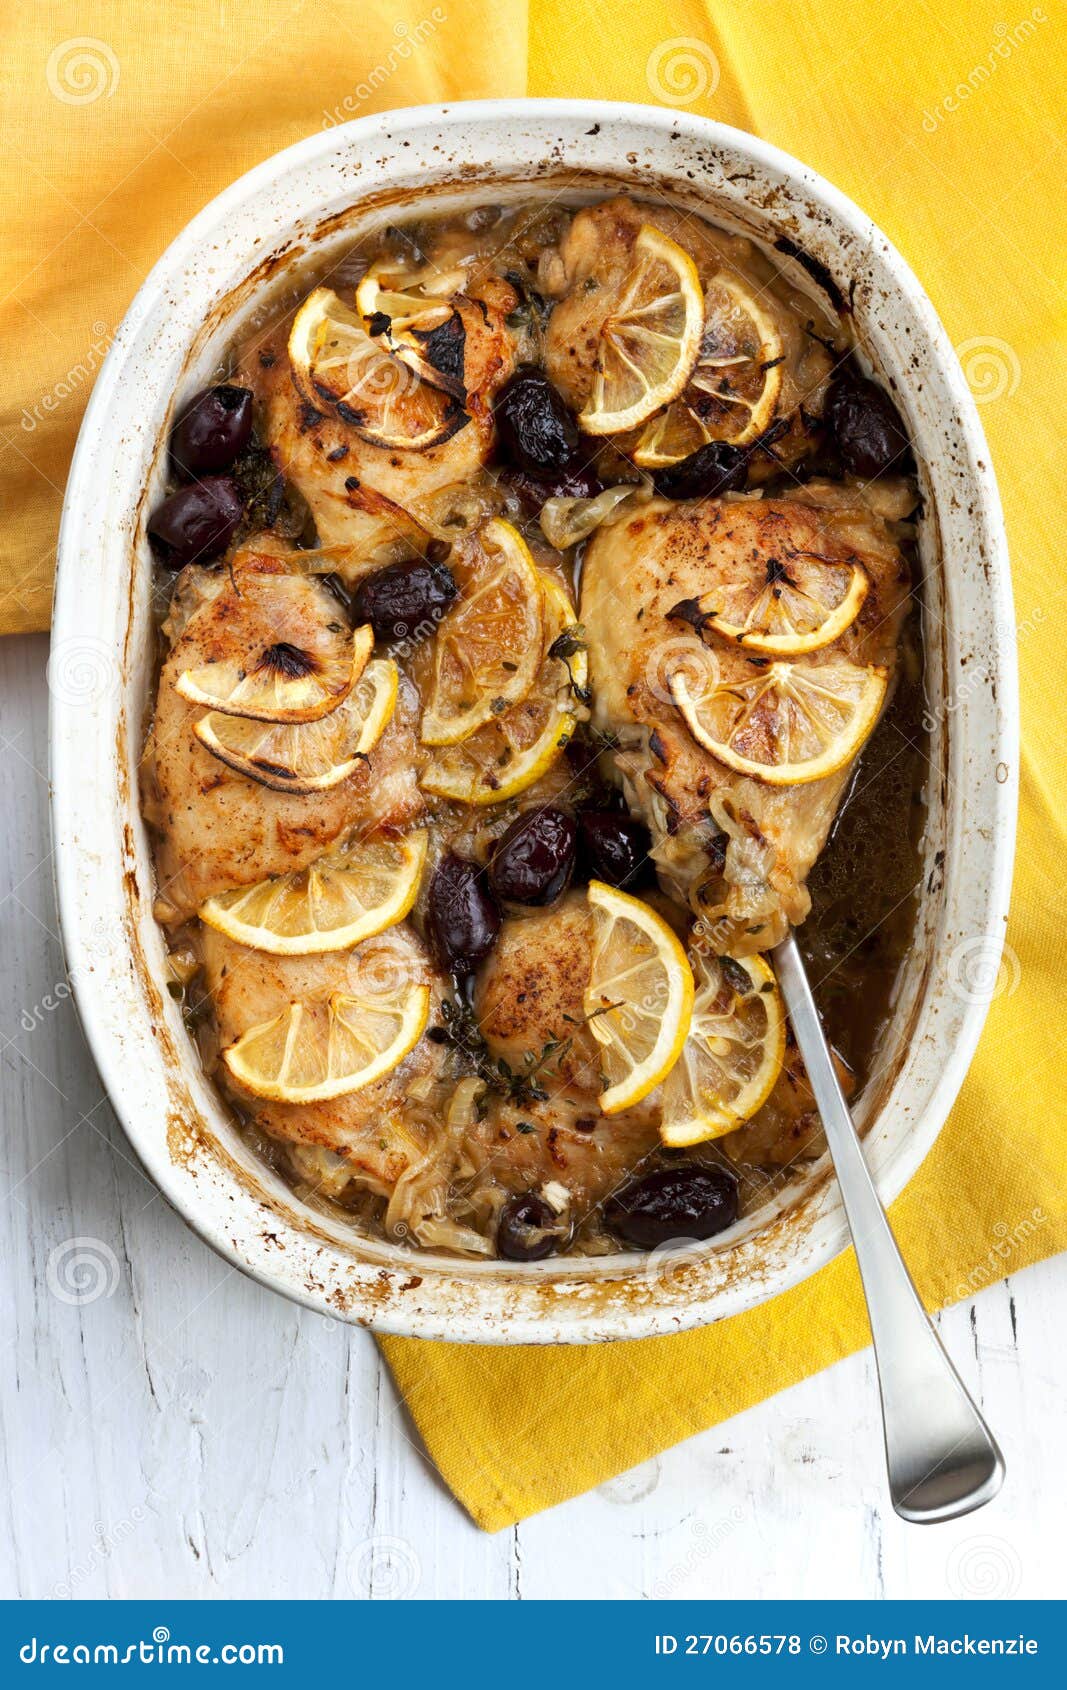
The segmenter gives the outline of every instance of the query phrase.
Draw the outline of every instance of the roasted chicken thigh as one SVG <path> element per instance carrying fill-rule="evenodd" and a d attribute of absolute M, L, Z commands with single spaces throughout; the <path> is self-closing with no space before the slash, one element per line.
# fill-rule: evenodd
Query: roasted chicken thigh
<path fill-rule="evenodd" d="M 870 586 L 856 620 L 831 647 L 858 665 L 878 665 L 891 675 L 910 585 L 906 564 L 885 520 L 868 508 L 859 489 L 842 502 L 839 492 L 811 486 L 788 498 L 680 503 L 654 500 L 630 519 L 602 529 L 591 539 L 584 557 L 580 615 L 588 640 L 596 726 L 615 746 L 608 759 L 630 802 L 647 820 L 654 839 L 653 854 L 665 883 L 690 903 L 717 949 L 737 954 L 770 948 L 808 912 L 805 878 L 823 846 L 852 769 L 848 762 L 826 778 L 799 785 L 773 785 L 735 772 L 697 743 L 675 705 L 670 683 L 677 672 L 700 667 L 709 651 L 724 679 L 750 680 L 771 659 L 693 627 L 694 607 L 722 584 L 753 576 L 761 582 L 802 554 L 860 563 Z M 794 660 L 803 666 L 826 662 L 826 648 Z"/>

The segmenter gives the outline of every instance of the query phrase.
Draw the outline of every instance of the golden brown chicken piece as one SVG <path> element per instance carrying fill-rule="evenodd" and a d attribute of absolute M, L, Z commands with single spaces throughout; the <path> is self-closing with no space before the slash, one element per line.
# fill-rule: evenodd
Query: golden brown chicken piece
<path fill-rule="evenodd" d="M 781 278 L 747 238 L 711 228 L 706 222 L 667 206 L 643 207 L 622 195 L 579 211 L 560 245 L 560 299 L 549 320 L 545 345 L 545 371 L 576 412 L 582 410 L 590 396 L 597 358 L 599 333 L 616 289 L 632 267 L 634 245 L 641 227 L 650 221 L 692 257 L 703 289 L 720 273 L 740 279 L 752 293 L 782 338 L 781 389 L 776 408 L 777 418 L 790 419 L 788 430 L 775 439 L 775 457 L 763 456 L 752 465 L 752 480 L 798 458 L 814 443 L 811 431 L 800 412 L 810 419 L 820 416 L 833 361 L 824 341 L 836 331 L 834 323 L 807 294 L 801 295 Z M 635 441 L 619 436 L 618 443 L 625 453 Z"/>
<path fill-rule="evenodd" d="M 859 490 L 821 489 L 814 484 L 789 499 L 729 500 L 684 504 L 655 499 L 629 520 L 599 531 L 589 543 L 583 565 L 580 619 L 587 632 L 596 726 L 618 742 L 611 761 L 630 803 L 649 822 L 660 876 L 704 918 L 706 935 L 717 950 L 738 954 L 769 948 L 806 915 L 810 902 L 803 882 L 824 844 L 852 767 L 803 785 L 777 786 L 732 771 L 695 741 L 671 698 L 670 676 L 703 656 L 701 634 L 672 612 L 722 583 L 783 566 L 797 553 L 860 562 L 870 583 L 859 617 L 832 646 L 793 660 L 800 665 L 824 663 L 829 650 L 859 665 L 881 664 L 892 674 L 909 588 L 908 569 L 887 523 L 864 505 Z M 767 660 L 705 632 L 724 679 L 750 679 Z"/>
<path fill-rule="evenodd" d="M 322 546 L 354 547 L 359 555 L 395 538 L 417 538 L 420 526 L 432 525 L 434 497 L 447 488 L 471 478 L 487 461 L 495 438 L 491 401 L 514 367 L 515 345 L 504 320 L 517 302 L 513 288 L 498 277 L 487 273 L 471 292 L 456 303 L 465 330 L 464 381 L 467 390 L 466 421 L 449 439 L 421 452 L 368 443 L 330 407 L 315 408 L 304 401 L 293 385 L 286 347 L 288 324 L 276 331 L 245 358 L 237 377 L 257 393 L 259 429 L 282 474 L 296 487 L 309 506 Z M 349 581 L 359 578 L 361 557 L 339 561 L 338 570 Z"/>
<path fill-rule="evenodd" d="M 472 1194 L 491 1187 L 508 1192 L 538 1189 L 549 1183 L 563 1187 L 570 1197 L 568 1221 L 575 1225 L 616 1187 L 628 1169 L 658 1145 L 658 1109 L 650 1103 L 610 1118 L 600 1115 L 602 1083 L 597 1044 L 584 1021 L 583 997 L 591 964 L 592 929 L 585 893 L 571 892 L 550 909 L 504 923 L 496 949 L 478 972 L 474 1011 L 491 1054 L 548 1096 L 503 1097 L 490 1092 L 466 1140 L 467 1185 Z"/>
<path fill-rule="evenodd" d="M 356 828 L 405 827 L 419 815 L 423 806 L 417 783 L 419 762 L 418 703 L 413 686 L 403 678 L 393 718 L 366 761 L 349 777 L 331 790 L 304 795 L 271 790 L 220 762 L 194 735 L 193 726 L 205 713 L 204 706 L 186 702 L 174 688 L 184 670 L 237 657 L 249 662 L 268 644 L 281 641 L 300 647 L 324 616 L 344 618 L 338 602 L 320 580 L 288 573 L 286 559 L 238 554 L 229 571 L 189 570 L 181 583 L 173 619 L 176 638 L 161 671 L 155 716 L 146 747 L 142 773 L 145 815 L 157 834 L 156 860 L 159 892 L 171 922 L 187 918 L 212 894 L 304 867 Z M 286 581 L 283 596 L 268 591 L 280 577 Z"/>
<path fill-rule="evenodd" d="M 327 1102 L 297 1105 L 262 1100 L 243 1092 L 220 1061 L 217 1075 L 257 1127 L 273 1138 L 323 1148 L 343 1157 L 351 1174 L 371 1190 L 389 1196 L 400 1176 L 433 1148 L 429 1127 L 433 1114 L 418 1115 L 405 1106 L 433 1083 L 444 1062 L 443 1048 L 424 1037 L 390 1074 L 368 1087 Z M 209 928 L 201 929 L 205 982 L 213 1001 L 220 1048 L 224 1049 L 254 1026 L 270 1021 L 293 1001 L 324 1002 L 331 994 L 357 990 L 369 976 L 387 985 L 393 982 L 430 983 L 439 1004 L 438 984 L 425 947 L 408 924 L 403 922 L 350 951 L 303 957 L 278 957 L 244 947 Z"/>

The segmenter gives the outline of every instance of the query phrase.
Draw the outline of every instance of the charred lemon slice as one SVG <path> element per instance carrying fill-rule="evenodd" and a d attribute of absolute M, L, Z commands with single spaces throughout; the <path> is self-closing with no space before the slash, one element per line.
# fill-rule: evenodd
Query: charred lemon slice
<path fill-rule="evenodd" d="M 357 993 L 332 995 L 325 1003 L 292 1002 L 278 1017 L 252 1028 L 221 1054 L 232 1078 L 247 1091 L 260 1098 L 289 1104 L 309 1104 L 333 1099 L 367 1087 L 393 1070 L 421 1038 L 429 1016 L 431 997 L 429 985 L 382 981 L 385 989 L 376 990 L 370 978 L 367 987 Z"/>
<path fill-rule="evenodd" d="M 804 655 L 833 643 L 854 622 L 867 596 L 869 581 L 864 569 L 852 560 L 836 561 L 808 552 L 767 560 L 753 559 L 751 580 L 740 575 L 697 600 L 700 628 L 714 630 L 721 638 L 756 652 L 780 656 Z"/>
<path fill-rule="evenodd" d="M 843 659 L 828 659 L 823 663 L 807 665 L 777 661 L 761 672 L 735 679 L 723 679 L 710 664 L 706 681 L 679 671 L 668 677 L 672 698 L 694 739 L 726 766 L 771 785 L 804 784 L 834 774 L 858 753 L 876 723 L 886 693 L 887 671 L 879 666 L 860 667 Z"/>
<path fill-rule="evenodd" d="M 461 593 L 438 627 L 432 650 L 433 667 L 421 727 L 422 741 L 431 746 L 456 744 L 527 696 L 540 668 L 543 645 L 543 604 L 539 575 L 524 540 L 510 524 L 494 518 L 479 531 L 467 555 L 453 568 Z"/>
<path fill-rule="evenodd" d="M 740 446 L 756 440 L 774 420 L 782 386 L 783 345 L 777 326 L 752 291 L 738 279 L 725 273 L 713 278 L 704 298 L 704 318 L 699 353 L 683 394 L 646 425 L 632 456 L 639 466 L 651 469 L 669 466 L 692 454 L 710 441 L 719 440 Z"/>
<path fill-rule="evenodd" d="M 268 645 L 250 659 L 225 660 L 183 672 L 174 685 L 181 697 L 220 713 L 262 722 L 295 724 L 312 722 L 339 707 L 365 669 L 374 644 L 373 629 L 367 624 L 351 633 L 338 621 L 310 638 L 305 646 L 282 640 Z"/>
<path fill-rule="evenodd" d="M 601 1112 L 611 1116 L 638 1103 L 668 1076 L 681 1054 L 689 1030 L 694 1000 L 694 977 L 684 950 L 674 932 L 648 904 L 594 879 L 589 885 L 588 898 L 593 920 L 592 963 L 583 1006 L 589 1028 L 600 1045 L 605 1087 L 600 1099 Z"/>
<path fill-rule="evenodd" d="M 351 692 L 336 709 L 314 721 L 300 724 L 273 724 L 210 712 L 194 724 L 194 733 L 207 750 L 233 770 L 273 790 L 301 794 L 327 790 L 349 777 L 377 742 L 393 714 L 400 682 L 396 665 L 389 659 L 372 659 Z"/>
<path fill-rule="evenodd" d="M 517 795 L 538 780 L 560 755 L 572 735 L 583 705 L 588 672 L 587 654 L 577 637 L 567 637 L 577 620 L 574 607 L 566 592 L 552 577 L 538 571 L 544 604 L 544 652 L 538 673 L 527 697 L 455 745 L 439 748 L 421 779 L 423 789 L 438 796 L 476 805 L 500 803 Z"/>
<path fill-rule="evenodd" d="M 661 1134 L 664 1144 L 681 1148 L 731 1133 L 757 1112 L 773 1090 L 785 1057 L 786 1017 L 772 969 L 760 955 L 735 960 L 692 949 L 689 957 L 697 986 L 690 1029 L 680 1057 L 663 1084 Z"/>
<path fill-rule="evenodd" d="M 326 403 L 368 443 L 394 449 L 424 451 L 448 439 L 469 420 L 457 400 L 420 380 L 419 375 L 368 334 L 361 315 L 351 309 L 329 288 L 314 289 L 295 316 L 287 345 L 294 381 L 303 398 L 314 407 Z"/>
<path fill-rule="evenodd" d="M 425 382 L 462 401 L 466 398 L 464 379 L 465 335 L 463 321 L 453 302 L 465 283 L 466 272 L 458 267 L 447 271 L 396 261 L 383 260 L 371 266 L 358 285 L 354 301 L 369 334 L 415 372 Z"/>
<path fill-rule="evenodd" d="M 695 265 L 686 251 L 651 225 L 643 225 L 636 238 L 631 269 L 621 283 L 600 328 L 593 382 L 589 401 L 577 420 L 586 432 L 595 435 L 614 434 L 636 427 L 680 394 L 688 382 L 699 353 L 704 316 L 704 302 Z"/>
<path fill-rule="evenodd" d="M 199 911 L 201 920 L 241 944 L 275 955 L 304 955 L 347 949 L 405 919 L 414 902 L 427 852 L 428 834 L 419 832 L 404 837 L 358 840 L 302 870 L 212 897 Z"/>

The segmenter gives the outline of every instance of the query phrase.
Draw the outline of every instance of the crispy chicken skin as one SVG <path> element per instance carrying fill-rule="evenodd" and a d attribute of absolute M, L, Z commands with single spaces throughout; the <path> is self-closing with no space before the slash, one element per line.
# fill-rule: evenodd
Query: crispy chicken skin
<path fill-rule="evenodd" d="M 880 663 L 892 672 L 909 590 L 908 568 L 885 522 L 865 506 L 857 489 L 847 498 L 813 484 L 789 499 L 718 501 L 684 504 L 653 500 L 634 518 L 597 532 L 588 546 L 583 566 L 580 618 L 587 634 L 596 726 L 617 740 L 613 766 L 631 804 L 644 815 L 653 832 L 655 858 L 666 884 L 702 914 L 715 948 L 737 954 L 770 947 L 782 937 L 787 923 L 800 923 L 811 905 L 803 883 L 825 841 L 851 768 L 809 784 L 779 788 L 736 774 L 694 741 L 669 696 L 668 677 L 702 641 L 690 625 L 670 614 L 681 602 L 698 598 L 721 581 L 805 550 L 834 558 L 857 558 L 867 572 L 871 586 L 858 619 L 833 646 L 795 661 L 815 665 L 837 650 L 858 664 Z M 723 677 L 751 675 L 752 655 L 708 634 Z"/>
<path fill-rule="evenodd" d="M 535 1082 L 549 1094 L 545 1100 L 516 1101 L 493 1095 L 468 1135 L 466 1151 L 479 1179 L 491 1179 L 503 1190 L 525 1191 L 553 1181 L 569 1191 L 576 1220 L 613 1190 L 630 1167 L 658 1145 L 658 1110 L 647 1104 L 608 1119 L 598 1110 L 602 1083 L 597 1044 L 584 1021 L 583 995 L 591 965 L 592 924 L 584 892 L 571 892 L 550 909 L 504 923 L 496 949 L 478 973 L 474 1010 L 491 1053 L 520 1075 L 536 1065 Z"/>
<path fill-rule="evenodd" d="M 213 1001 L 220 1047 L 224 1049 L 254 1026 L 269 1021 L 297 999 L 312 1007 L 334 994 L 357 990 L 361 978 L 410 979 L 413 984 L 430 983 L 439 1002 L 438 985 L 425 947 L 408 923 L 403 923 L 350 951 L 289 959 L 251 950 L 206 927 L 201 931 L 205 981 Z M 378 1193 L 388 1195 L 404 1172 L 432 1147 L 403 1105 L 418 1082 L 436 1077 L 444 1060 L 441 1047 L 424 1037 L 391 1073 L 372 1085 L 328 1102 L 294 1105 L 267 1101 L 245 1094 L 220 1061 L 217 1074 L 259 1129 L 276 1138 L 323 1148 L 343 1156 L 353 1175 Z"/>
<path fill-rule="evenodd" d="M 262 650 L 265 642 L 284 640 L 299 646 L 307 628 L 340 609 L 327 588 L 313 578 L 290 574 L 283 602 L 270 593 L 269 620 L 265 610 L 266 587 L 286 572 L 286 560 L 243 553 L 228 571 L 189 570 L 179 587 L 175 642 L 161 669 L 155 715 L 145 751 L 142 773 L 145 813 L 156 834 L 158 890 L 173 922 L 189 917 L 210 895 L 304 867 L 355 829 L 405 826 L 419 816 L 417 706 L 413 685 L 404 678 L 393 718 L 367 760 L 346 781 L 325 792 L 303 795 L 276 792 L 228 768 L 202 745 L 192 732 L 205 707 L 185 702 L 174 686 L 185 669 Z"/>
<path fill-rule="evenodd" d="M 583 993 L 588 982 L 592 939 L 591 917 L 585 895 L 574 891 L 546 910 L 506 921 L 496 948 L 479 972 L 475 1000 L 476 1018 L 492 1054 L 505 1060 L 514 1071 L 521 1072 L 529 1052 L 538 1057 L 547 1045 L 567 1043 L 567 1050 L 550 1061 L 552 1091 L 573 1093 L 585 1104 L 601 1090 L 597 1043 L 583 1022 Z"/>
<path fill-rule="evenodd" d="M 332 410 L 306 405 L 293 384 L 286 348 L 287 326 L 278 330 L 245 357 L 237 378 L 257 393 L 259 426 L 282 474 L 298 489 L 310 508 L 321 545 L 359 548 L 364 553 L 395 536 L 409 536 L 413 524 L 432 522 L 432 498 L 446 488 L 470 478 L 486 463 L 495 440 L 491 401 L 514 367 L 514 342 L 504 320 L 517 301 L 510 284 L 488 273 L 472 292 L 457 303 L 466 330 L 464 373 L 469 420 L 445 442 L 423 451 L 393 449 L 369 443 Z M 359 575 L 359 557 L 340 569 L 349 579 Z"/>
<path fill-rule="evenodd" d="M 560 245 L 563 274 L 560 299 L 549 318 L 545 347 L 545 371 L 576 412 L 589 400 L 596 364 L 599 333 L 616 287 L 630 271 L 634 245 L 641 227 L 649 221 L 690 254 L 704 289 L 719 272 L 737 276 L 754 292 L 783 339 L 782 387 L 777 414 L 791 419 L 789 429 L 775 441 L 775 457 L 755 461 L 750 472 L 754 479 L 800 457 L 814 441 L 806 419 L 820 417 L 833 361 L 824 341 L 833 326 L 820 318 L 820 337 L 807 331 L 819 308 L 806 298 L 801 313 L 791 308 L 787 290 L 767 285 L 768 267 L 748 239 L 713 229 L 703 221 L 666 206 L 642 207 L 623 195 L 579 211 Z"/>

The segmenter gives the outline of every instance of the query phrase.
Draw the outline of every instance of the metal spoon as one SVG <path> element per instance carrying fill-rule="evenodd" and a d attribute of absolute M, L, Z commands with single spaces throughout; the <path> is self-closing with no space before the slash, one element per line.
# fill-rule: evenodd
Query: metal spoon
<path fill-rule="evenodd" d="M 855 1250 L 871 1328 L 881 1396 L 889 1486 L 894 1510 L 908 1522 L 931 1523 L 961 1516 L 991 1501 L 1002 1484 L 1005 1468 L 998 1445 L 955 1370 L 925 1312 L 896 1243 L 863 1156 L 859 1137 L 836 1075 L 798 947 L 792 933 L 774 951 L 776 970 L 790 1019 L 821 1116 Z"/>

